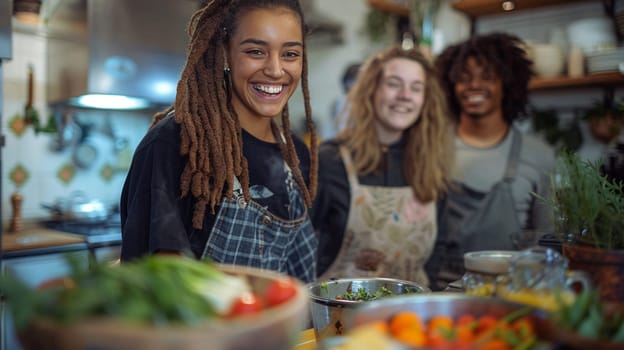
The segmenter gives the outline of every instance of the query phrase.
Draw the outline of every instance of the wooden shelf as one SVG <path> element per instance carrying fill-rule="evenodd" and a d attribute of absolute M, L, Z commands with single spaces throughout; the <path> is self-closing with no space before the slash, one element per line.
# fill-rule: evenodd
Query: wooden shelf
<path fill-rule="evenodd" d="M 501 4 L 505 1 L 499 0 L 455 0 L 452 5 L 455 9 L 473 17 L 505 13 L 510 13 L 510 11 L 504 11 Z M 554 5 L 568 4 L 573 2 L 588 1 L 586 0 L 508 0 L 514 3 L 515 7 L 514 11 L 536 8 Z"/>
<path fill-rule="evenodd" d="M 369 5 L 380 11 L 399 16 L 404 17 L 409 17 L 409 9 L 405 6 L 402 5 L 395 1 L 391 0 L 368 0 Z"/>
<path fill-rule="evenodd" d="M 560 89 L 586 87 L 605 87 L 624 86 L 624 75 L 618 72 L 610 72 L 608 73 L 591 74 L 576 78 L 572 78 L 565 76 L 550 78 L 536 78 L 532 79 L 529 85 L 530 90 L 539 90 Z"/>

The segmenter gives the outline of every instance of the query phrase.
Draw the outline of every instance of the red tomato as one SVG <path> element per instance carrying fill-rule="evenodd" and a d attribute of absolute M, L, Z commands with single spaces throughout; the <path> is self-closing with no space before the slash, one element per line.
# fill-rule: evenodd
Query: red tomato
<path fill-rule="evenodd" d="M 270 306 L 274 306 L 285 302 L 291 299 L 297 294 L 297 290 L 295 284 L 289 279 L 279 279 L 271 282 L 266 289 L 264 298 L 267 305 Z"/>
<path fill-rule="evenodd" d="M 249 292 L 244 294 L 232 304 L 229 314 L 230 317 L 253 314 L 260 312 L 263 308 L 261 300 L 253 293 Z"/>

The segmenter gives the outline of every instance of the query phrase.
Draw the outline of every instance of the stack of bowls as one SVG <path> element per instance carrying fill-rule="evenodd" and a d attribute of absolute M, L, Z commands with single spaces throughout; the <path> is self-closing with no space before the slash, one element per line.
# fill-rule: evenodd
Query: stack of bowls
<path fill-rule="evenodd" d="M 594 52 L 587 55 L 587 69 L 590 74 L 610 72 L 615 72 L 619 70 L 619 65 L 624 62 L 624 47 L 617 48 L 613 48 L 607 49 L 600 51 Z"/>
<path fill-rule="evenodd" d="M 571 47 L 580 47 L 586 56 L 593 53 L 606 49 L 612 48 L 617 46 L 617 41 L 612 21 L 606 16 L 604 17 L 587 18 L 572 22 L 567 28 L 568 38 Z"/>

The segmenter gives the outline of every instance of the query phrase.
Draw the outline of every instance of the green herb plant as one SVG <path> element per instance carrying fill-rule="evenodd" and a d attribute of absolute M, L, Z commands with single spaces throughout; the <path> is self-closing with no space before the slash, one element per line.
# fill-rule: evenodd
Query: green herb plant
<path fill-rule="evenodd" d="M 607 249 L 624 249 L 624 183 L 614 181 L 601 174 L 599 163 L 583 160 L 575 153 L 565 150 L 559 157 L 556 171 L 551 177 L 552 194 L 550 198 L 538 197 L 554 209 L 555 221 L 555 231 L 562 241 L 588 245 L 598 248 Z"/>

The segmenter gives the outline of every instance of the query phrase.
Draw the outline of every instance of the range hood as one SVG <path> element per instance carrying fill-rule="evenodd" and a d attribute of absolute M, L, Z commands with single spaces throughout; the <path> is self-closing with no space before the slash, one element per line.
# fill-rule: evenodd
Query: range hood
<path fill-rule="evenodd" d="M 193 0 L 46 0 L 47 51 L 48 101 L 51 105 L 67 105 L 76 107 L 110 109 L 133 109 L 160 108 L 174 103 L 177 83 L 186 58 L 187 35 L 186 28 L 191 16 L 200 7 L 200 1 Z"/>

